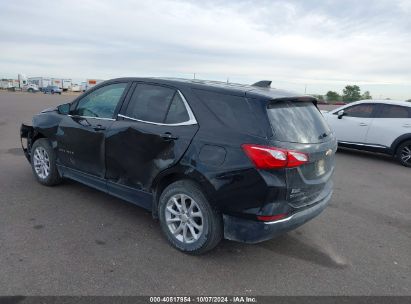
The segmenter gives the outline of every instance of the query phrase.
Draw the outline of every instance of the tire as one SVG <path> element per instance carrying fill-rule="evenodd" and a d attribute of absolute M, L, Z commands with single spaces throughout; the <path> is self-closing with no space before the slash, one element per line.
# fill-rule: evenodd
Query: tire
<path fill-rule="evenodd" d="M 33 92 L 33 89 L 29 88 L 31 89 L 28 89 L 28 92 L 31 93 Z"/>
<path fill-rule="evenodd" d="M 396 157 L 400 164 L 407 167 L 411 167 L 411 140 L 408 140 L 404 142 L 398 147 L 396 154 Z"/>
<path fill-rule="evenodd" d="M 39 183 L 47 186 L 51 186 L 59 184 L 62 180 L 58 172 L 56 165 L 56 158 L 55 153 L 51 146 L 49 140 L 42 138 L 35 141 L 31 149 L 31 164 L 33 173 Z M 48 164 L 48 170 L 45 169 L 45 165 L 47 169 Z"/>
<path fill-rule="evenodd" d="M 55 92 L 53 91 L 51 91 L 51 93 L 53 96 Z"/>
<path fill-rule="evenodd" d="M 182 180 L 173 183 L 166 187 L 162 193 L 159 200 L 159 217 L 162 230 L 165 236 L 172 246 L 185 253 L 196 255 L 204 253 L 216 247 L 223 237 L 223 222 L 221 213 L 213 207 L 210 204 L 198 185 L 193 182 L 186 180 Z M 188 213 L 180 212 L 175 201 L 184 210 L 183 200 Z M 192 205 L 191 213 L 189 210 Z M 184 229 L 186 232 L 184 237 Z M 170 207 L 173 212 L 170 212 Z M 201 231 L 197 228 L 200 227 Z"/>

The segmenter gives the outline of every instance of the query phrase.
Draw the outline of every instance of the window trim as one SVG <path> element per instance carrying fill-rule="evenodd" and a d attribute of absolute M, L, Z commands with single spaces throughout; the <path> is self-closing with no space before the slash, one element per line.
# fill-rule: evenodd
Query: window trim
<path fill-rule="evenodd" d="M 180 91 L 181 90 L 176 89 L 176 90 L 182 99 L 186 110 L 188 114 L 189 118 L 189 120 L 179 123 L 167 124 L 169 123 L 161 123 L 148 121 L 142 120 L 135 118 L 130 117 L 122 114 L 118 114 L 117 117 L 119 117 L 134 121 L 151 124 L 163 126 L 177 126 L 194 125 L 198 124 L 193 112 L 192 111 L 187 101 L 184 96 Z"/>
<path fill-rule="evenodd" d="M 115 121 L 115 119 L 113 118 L 96 117 L 86 116 L 76 115 L 68 114 L 69 117 L 81 118 L 88 119 L 107 120 L 105 121 Z"/>

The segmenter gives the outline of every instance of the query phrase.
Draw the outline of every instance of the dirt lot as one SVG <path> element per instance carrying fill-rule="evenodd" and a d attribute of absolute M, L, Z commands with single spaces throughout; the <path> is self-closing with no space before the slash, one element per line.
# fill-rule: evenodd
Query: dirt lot
<path fill-rule="evenodd" d="M 73 96 L 55 96 L 39 94 L 0 92 L 0 295 L 181 295 L 185 294 L 228 295 L 236 294 L 267 295 L 411 295 L 411 169 L 402 167 L 388 157 L 344 150 L 337 153 L 337 165 L 335 179 L 335 192 L 330 205 L 320 216 L 297 230 L 279 238 L 256 245 L 248 245 L 225 241 L 213 252 L 201 257 L 187 256 L 171 248 L 162 236 L 158 224 L 149 213 L 140 208 L 77 183 L 68 181 L 57 187 L 47 188 L 36 183 L 29 166 L 20 149 L 19 126 L 21 122 L 30 122 L 32 115 L 45 108 L 69 101 Z"/>

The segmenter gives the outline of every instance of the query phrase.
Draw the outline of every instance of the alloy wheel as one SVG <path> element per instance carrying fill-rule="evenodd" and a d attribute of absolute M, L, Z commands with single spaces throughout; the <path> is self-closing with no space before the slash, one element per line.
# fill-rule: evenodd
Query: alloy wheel
<path fill-rule="evenodd" d="M 186 243 L 193 243 L 199 239 L 203 232 L 204 225 L 203 214 L 198 204 L 190 197 L 184 194 L 176 194 L 171 197 L 167 203 L 165 210 L 165 216 L 167 227 L 174 237 L 181 242 Z"/>
<path fill-rule="evenodd" d="M 404 147 L 403 146 L 400 157 L 403 162 L 407 164 L 411 164 L 411 145 L 409 145 Z"/>
<path fill-rule="evenodd" d="M 50 172 L 50 161 L 49 156 L 46 150 L 42 147 L 37 147 L 34 151 L 34 156 L 33 154 L 34 159 L 33 164 L 34 162 L 34 168 L 36 173 L 41 179 L 45 179 L 49 176 Z"/>

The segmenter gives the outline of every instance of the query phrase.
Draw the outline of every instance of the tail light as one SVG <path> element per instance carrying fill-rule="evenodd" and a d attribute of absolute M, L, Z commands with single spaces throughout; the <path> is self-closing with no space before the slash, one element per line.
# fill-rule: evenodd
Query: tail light
<path fill-rule="evenodd" d="M 285 218 L 289 215 L 287 214 L 278 214 L 276 215 L 261 216 L 257 216 L 257 219 L 261 221 L 267 222 L 271 222 L 280 220 Z"/>
<path fill-rule="evenodd" d="M 296 167 L 308 163 L 308 154 L 296 151 L 277 148 L 275 147 L 266 146 L 250 144 L 243 144 L 242 147 L 244 151 L 258 169 L 266 169 L 287 168 Z"/>

